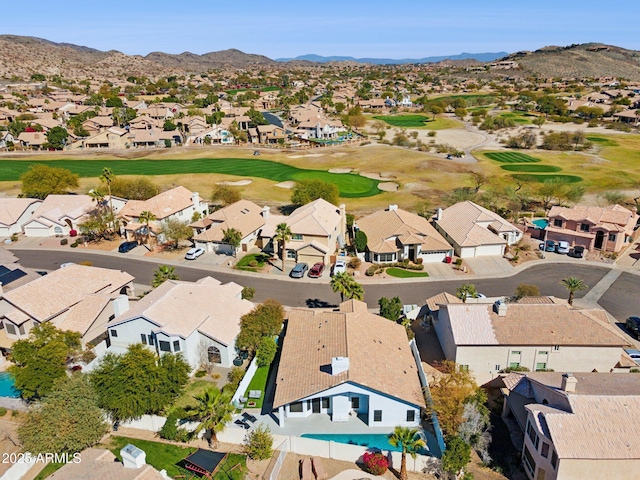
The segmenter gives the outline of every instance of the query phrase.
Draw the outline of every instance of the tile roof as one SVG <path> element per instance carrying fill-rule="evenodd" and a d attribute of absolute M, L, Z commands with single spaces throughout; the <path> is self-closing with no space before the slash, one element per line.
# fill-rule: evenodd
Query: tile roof
<path fill-rule="evenodd" d="M 463 303 L 462 300 L 451 294 L 447 292 L 442 292 L 432 297 L 428 298 L 425 302 L 432 313 L 439 310 L 441 304 L 459 303 Z"/>
<path fill-rule="evenodd" d="M 52 480 L 91 480 L 95 479 L 106 480 L 161 480 L 166 479 L 161 474 L 150 465 L 145 465 L 138 469 L 125 468 L 121 462 L 118 462 L 114 454 L 108 450 L 104 449 L 91 448 L 81 452 L 81 461 L 77 463 L 71 462 L 65 464 L 58 470 L 49 476 L 48 478 Z"/>
<path fill-rule="evenodd" d="M 149 211 L 155 215 L 157 220 L 161 220 L 189 207 L 193 205 L 192 197 L 193 193 L 184 187 L 179 186 L 161 193 L 147 200 L 141 201 L 129 200 L 118 214 L 125 217 L 138 218 L 143 211 Z"/>
<path fill-rule="evenodd" d="M 119 292 L 121 288 L 133 281 L 134 277 L 125 272 L 102 268 L 78 265 L 71 265 L 65 268 L 58 269 L 25 285 L 5 293 L 3 299 L 36 320 L 42 322 L 63 312 L 84 299 L 86 295 L 99 293 L 108 295 L 115 292 Z"/>
<path fill-rule="evenodd" d="M 196 330 L 218 340 L 226 345 L 232 344 L 239 332 L 240 317 L 253 309 L 253 303 L 239 298 L 242 287 L 232 282 L 225 284 L 211 277 L 206 277 L 195 282 L 167 281 L 133 304 L 131 308 L 109 323 L 109 328 L 142 316 L 158 326 L 158 331 L 162 331 L 170 335 L 176 335 L 186 338 Z"/>
<path fill-rule="evenodd" d="M 367 246 L 370 251 L 378 253 L 396 252 L 403 245 L 422 245 L 422 251 L 438 251 L 451 249 L 449 244 L 425 218 L 401 209 L 388 209 L 379 211 L 360 219 L 356 222 L 359 229 L 367 235 Z M 396 236 L 401 245 L 396 245 Z"/>
<path fill-rule="evenodd" d="M 275 230 L 278 224 L 284 222 L 289 226 L 293 234 L 297 234 L 319 236 L 329 236 L 337 228 L 339 229 L 341 218 L 339 208 L 322 199 L 318 199 L 296 209 L 289 216 L 271 215 L 267 218 L 261 236 L 269 238 L 275 235 Z"/>
<path fill-rule="evenodd" d="M 207 229 L 194 236 L 194 240 L 221 242 L 224 236 L 224 230 L 233 228 L 241 232 L 243 238 L 255 232 L 265 224 L 265 220 L 261 213 L 263 208 L 250 201 L 246 200 L 241 200 L 217 211 L 190 225 Z"/>
<path fill-rule="evenodd" d="M 558 217 L 566 220 L 580 222 L 588 222 L 595 225 L 604 224 L 615 224 L 619 226 L 627 226 L 631 221 L 634 225 L 637 217 L 633 212 L 619 205 L 614 205 L 603 208 L 597 207 L 575 206 L 571 208 L 555 206 L 550 209 L 549 218 Z"/>
<path fill-rule="evenodd" d="M 34 203 L 42 203 L 41 200 L 29 198 L 0 198 L 0 224 L 8 226 L 15 224 L 23 213 Z"/>
<path fill-rule="evenodd" d="M 96 319 L 112 299 L 110 295 L 85 295 L 82 300 L 71 307 L 66 315 L 58 317 L 52 321 L 56 327 L 62 330 L 69 330 L 81 333 L 82 336 L 87 332 Z"/>
<path fill-rule="evenodd" d="M 32 216 L 29 221 L 37 220 L 39 222 L 49 226 L 54 224 L 61 225 L 65 225 L 64 218 L 69 218 L 77 221 L 91 210 L 95 208 L 96 204 L 90 196 L 86 195 L 48 195 Z"/>
<path fill-rule="evenodd" d="M 488 210 L 470 201 L 465 201 L 456 204 L 442 211 L 440 219 L 435 221 L 438 226 L 443 230 L 460 246 L 475 246 L 491 244 L 505 244 L 507 241 L 481 224 L 487 223 L 495 232 L 500 232 L 517 231 L 519 229 L 495 213 Z"/>
<path fill-rule="evenodd" d="M 577 381 L 574 392 L 568 392 L 568 395 L 587 395 L 596 396 L 605 395 L 616 396 L 623 395 L 640 397 L 640 380 L 635 375 L 624 372 L 615 373 L 607 372 L 574 372 L 573 375 Z M 512 373 L 503 378 L 506 388 L 513 389 L 517 385 L 523 383 L 529 383 L 527 380 L 533 381 L 557 390 L 561 390 L 563 372 L 527 372 L 525 373 Z"/>
<path fill-rule="evenodd" d="M 369 313 L 364 302 L 351 300 L 340 305 L 340 311 L 292 310 L 289 314 L 276 379 L 274 407 L 278 407 L 346 382 L 351 382 L 419 406 L 424 406 L 424 399 L 415 363 L 404 327 L 374 314 Z M 349 370 L 333 377 L 326 369 L 332 358 L 337 356 L 349 357 Z"/>

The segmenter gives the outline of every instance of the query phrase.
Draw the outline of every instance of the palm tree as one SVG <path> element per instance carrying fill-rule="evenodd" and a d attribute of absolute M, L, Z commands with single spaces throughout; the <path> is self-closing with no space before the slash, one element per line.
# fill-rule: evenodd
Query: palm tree
<path fill-rule="evenodd" d="M 282 272 L 284 273 L 285 269 L 286 251 L 286 244 L 292 237 L 292 232 L 289 226 L 284 222 L 282 222 L 276 226 L 275 236 L 272 238 L 277 242 L 281 242 L 282 244 L 281 256 L 282 264 Z"/>
<path fill-rule="evenodd" d="M 139 220 L 143 222 L 146 226 L 146 233 L 147 237 L 148 249 L 151 250 L 150 237 L 151 239 L 150 233 L 151 233 L 149 225 L 151 221 L 157 220 L 156 219 L 156 217 L 152 212 L 148 211 L 142 211 L 139 216 Z"/>
<path fill-rule="evenodd" d="M 179 280 L 179 276 L 175 272 L 175 268 L 164 265 L 160 265 L 158 269 L 154 271 L 154 277 L 152 281 L 152 287 L 155 288 L 159 286 L 168 280 Z"/>
<path fill-rule="evenodd" d="M 115 230 L 115 220 L 113 207 L 111 195 L 111 184 L 115 177 L 111 169 L 107 168 L 103 168 L 102 173 L 99 177 L 99 181 L 106 183 L 109 197 L 110 212 L 114 230 Z"/>
<path fill-rule="evenodd" d="M 462 284 L 456 291 L 456 297 L 460 299 L 465 303 L 466 303 L 467 298 L 477 298 L 477 292 L 475 286 L 472 284 Z"/>
<path fill-rule="evenodd" d="M 235 408 L 231 402 L 232 394 L 220 390 L 216 385 L 204 391 L 201 395 L 195 395 L 193 398 L 197 401 L 196 405 L 189 409 L 188 414 L 200 423 L 194 433 L 199 433 L 204 429 L 209 431 L 214 447 L 217 445 L 217 434 L 223 431 L 226 423 L 230 422 Z"/>
<path fill-rule="evenodd" d="M 332 290 L 336 293 L 340 293 L 341 297 L 341 302 L 344 301 L 344 297 L 346 296 L 350 299 L 363 300 L 364 296 L 364 291 L 362 286 L 357 282 L 346 272 L 342 272 L 334 275 L 330 283 Z"/>
<path fill-rule="evenodd" d="M 233 247 L 233 254 L 235 258 L 237 249 L 241 245 L 242 237 L 242 233 L 238 230 L 234 228 L 230 228 L 223 231 L 223 242 L 228 244 Z"/>
<path fill-rule="evenodd" d="M 389 443 L 396 448 L 400 447 L 402 452 L 401 461 L 400 480 L 407 480 L 406 457 L 407 452 L 414 459 L 420 449 L 427 447 L 424 441 L 420 436 L 417 429 L 405 427 L 396 426 L 393 433 L 389 437 Z"/>
<path fill-rule="evenodd" d="M 584 282 L 583 280 L 576 277 L 569 277 L 561 281 L 561 282 L 569 292 L 569 296 L 568 301 L 569 305 L 573 305 L 574 295 L 576 291 L 585 290 L 589 288 Z"/>

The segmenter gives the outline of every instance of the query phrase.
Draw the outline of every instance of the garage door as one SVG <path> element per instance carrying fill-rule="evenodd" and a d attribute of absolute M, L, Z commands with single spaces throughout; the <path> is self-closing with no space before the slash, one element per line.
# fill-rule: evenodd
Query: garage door
<path fill-rule="evenodd" d="M 306 253 L 304 254 L 298 254 L 298 262 L 301 263 L 306 263 L 310 265 L 310 266 L 318 262 L 322 262 L 326 264 L 324 255 L 320 254 L 316 255 Z"/>
<path fill-rule="evenodd" d="M 424 263 L 434 263 L 443 262 L 448 253 L 444 252 L 437 252 L 435 253 L 423 253 L 420 255 L 423 260 Z"/>
<path fill-rule="evenodd" d="M 496 255 L 500 256 L 503 252 L 503 245 L 485 245 L 476 247 L 475 256 L 483 256 Z"/>

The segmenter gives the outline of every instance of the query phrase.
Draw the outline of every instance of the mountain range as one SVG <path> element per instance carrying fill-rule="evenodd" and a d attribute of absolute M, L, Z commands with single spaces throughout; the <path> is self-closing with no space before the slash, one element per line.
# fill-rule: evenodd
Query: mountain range
<path fill-rule="evenodd" d="M 277 62 L 306 61 L 317 63 L 340 62 L 350 62 L 374 64 L 413 64 L 436 63 L 446 60 L 465 60 L 472 59 L 481 62 L 490 62 L 508 55 L 508 52 L 468 53 L 464 52 L 457 55 L 435 56 L 420 58 L 405 58 L 401 59 L 381 58 L 358 58 L 347 56 L 322 56 L 314 54 L 308 54 L 299 56 L 292 58 L 280 58 L 276 59 Z"/>

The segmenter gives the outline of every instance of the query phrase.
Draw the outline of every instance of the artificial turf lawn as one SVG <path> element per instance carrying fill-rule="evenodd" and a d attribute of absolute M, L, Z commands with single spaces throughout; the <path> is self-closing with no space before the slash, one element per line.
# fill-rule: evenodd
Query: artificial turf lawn
<path fill-rule="evenodd" d="M 335 184 L 338 188 L 341 197 L 348 198 L 370 197 L 382 192 L 377 186 L 378 181 L 355 174 L 336 174 L 325 171 L 302 169 L 282 163 L 265 160 L 234 158 L 213 159 L 209 158 L 182 160 L 72 160 L 20 161 L 10 160 L 0 161 L 0 181 L 16 181 L 32 164 L 44 164 L 67 169 L 85 178 L 94 178 L 101 175 L 103 168 L 109 167 L 115 175 L 158 175 L 215 173 L 247 177 L 258 177 L 279 182 L 309 179 L 318 179 Z"/>
<path fill-rule="evenodd" d="M 502 113 L 498 116 L 508 119 L 512 119 L 515 123 L 523 125 L 526 124 L 531 124 L 532 120 L 537 117 L 536 115 L 524 113 L 506 112 L 508 113 Z"/>
<path fill-rule="evenodd" d="M 563 170 L 560 167 L 549 165 L 534 164 L 528 163 L 523 164 L 509 164 L 500 166 L 501 169 L 513 172 L 541 173 L 559 172 Z"/>
<path fill-rule="evenodd" d="M 248 407 L 246 403 L 244 407 L 251 408 L 262 408 L 262 406 L 266 390 L 266 386 L 269 372 L 269 366 L 264 367 L 259 367 L 256 371 L 244 395 L 248 402 L 251 401 L 256 403 L 256 406 Z M 249 392 L 252 390 L 261 390 L 261 397 L 258 399 L 253 398 L 249 398 Z"/>
<path fill-rule="evenodd" d="M 524 174 L 513 174 L 512 177 L 522 181 L 526 181 L 533 182 L 542 183 L 553 180 L 556 180 L 568 183 L 577 183 L 583 181 L 582 177 L 571 175 L 554 174 L 546 175 L 541 175 L 522 173 Z"/>
<path fill-rule="evenodd" d="M 416 114 L 410 114 L 408 115 L 386 115 L 374 116 L 373 118 L 383 121 L 392 126 L 400 128 L 421 128 L 423 127 L 430 130 L 438 130 L 452 128 L 458 126 L 458 122 L 449 118 L 437 117 L 434 121 L 431 116 Z"/>
<path fill-rule="evenodd" d="M 394 277 L 401 278 L 408 278 L 425 277 L 429 276 L 427 272 L 422 271 L 418 271 L 408 270 L 392 267 L 386 269 L 386 273 Z"/>
<path fill-rule="evenodd" d="M 536 163 L 542 161 L 538 158 L 536 158 L 529 155 L 518 152 L 489 152 L 484 155 L 490 159 L 502 163 Z"/>

